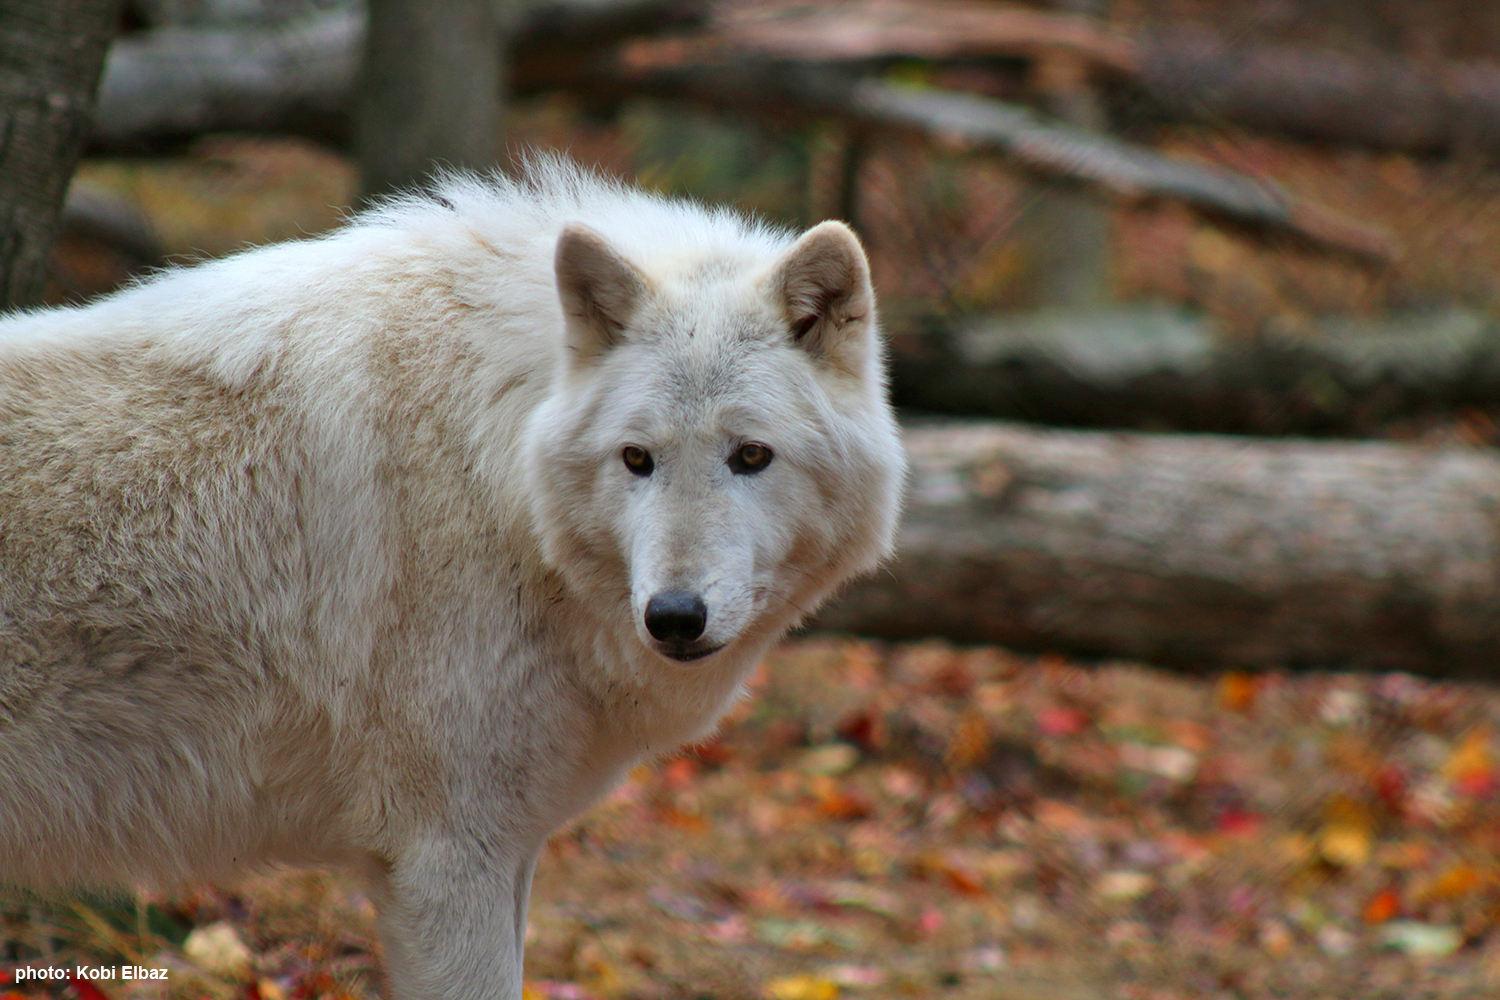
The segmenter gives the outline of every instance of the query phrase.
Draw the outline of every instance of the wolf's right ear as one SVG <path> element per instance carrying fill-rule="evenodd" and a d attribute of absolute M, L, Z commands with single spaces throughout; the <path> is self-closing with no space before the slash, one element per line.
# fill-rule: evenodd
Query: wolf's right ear
<path fill-rule="evenodd" d="M 560 234 L 555 253 L 556 280 L 566 325 L 567 348 L 574 362 L 587 363 L 596 359 L 618 344 L 646 289 L 646 280 L 639 270 L 621 255 L 596 231 L 582 224 L 568 224 Z"/>
<path fill-rule="evenodd" d="M 841 222 L 825 221 L 807 231 L 789 250 L 771 274 L 771 289 L 789 326 L 793 342 L 827 365 L 856 377 L 865 371 L 869 354 L 875 349 L 872 342 L 874 299 L 866 256 L 854 232 Z"/>

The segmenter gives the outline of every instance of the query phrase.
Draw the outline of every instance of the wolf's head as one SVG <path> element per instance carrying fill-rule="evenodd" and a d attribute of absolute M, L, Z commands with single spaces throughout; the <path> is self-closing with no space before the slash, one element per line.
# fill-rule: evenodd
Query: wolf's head
<path fill-rule="evenodd" d="M 692 662 L 743 642 L 771 642 L 850 576 L 873 567 L 892 547 L 906 465 L 887 394 L 867 258 L 852 231 L 838 222 L 824 222 L 770 254 L 716 252 L 628 257 L 592 228 L 570 224 L 557 240 L 555 270 L 564 323 L 564 354 L 552 392 L 531 418 L 526 445 L 533 509 L 547 559 L 575 591 L 663 657 Z"/>

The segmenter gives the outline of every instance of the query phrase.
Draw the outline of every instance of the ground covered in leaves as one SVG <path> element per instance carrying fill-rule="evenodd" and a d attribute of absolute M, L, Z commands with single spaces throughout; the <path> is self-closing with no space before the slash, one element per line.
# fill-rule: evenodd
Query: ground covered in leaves
<path fill-rule="evenodd" d="M 1500 996 L 1500 691 L 1399 676 L 1240 674 L 1191 679 L 1131 663 L 1087 664 L 1002 651 L 811 638 L 782 646 L 716 740 L 635 772 L 606 802 L 552 838 L 539 868 L 528 932 L 528 1000 L 639 998 L 1124 998 L 1474 998 Z M 368 902 L 330 876 L 288 872 L 178 898 L 6 900 L 0 911 L 0 972 L 31 965 L 167 966 L 169 982 L 98 981 L 105 996 L 284 999 L 379 996 L 379 960 Z M 19 996 L 64 995 L 80 986 L 25 983 Z"/>

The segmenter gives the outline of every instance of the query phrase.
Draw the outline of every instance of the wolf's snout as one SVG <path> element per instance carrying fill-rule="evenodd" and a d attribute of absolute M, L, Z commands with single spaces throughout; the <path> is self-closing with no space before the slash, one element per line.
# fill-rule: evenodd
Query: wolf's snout
<path fill-rule="evenodd" d="M 666 643 L 685 643 L 694 641 L 702 635 L 706 627 L 708 611 L 706 604 L 698 594 L 668 591 L 654 595 L 649 601 L 645 613 L 645 624 L 650 635 L 658 641 Z"/>

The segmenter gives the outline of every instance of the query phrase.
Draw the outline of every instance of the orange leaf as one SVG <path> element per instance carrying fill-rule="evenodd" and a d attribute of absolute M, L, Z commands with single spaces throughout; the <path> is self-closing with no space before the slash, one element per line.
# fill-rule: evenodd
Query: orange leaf
<path fill-rule="evenodd" d="M 835 1000 L 839 993 L 839 985 L 832 980 L 817 976 L 804 974 L 770 979 L 763 986 L 763 995 L 769 1000 Z"/>
<path fill-rule="evenodd" d="M 871 813 L 870 804 L 860 797 L 842 792 L 835 792 L 820 798 L 817 807 L 819 815 L 826 819 L 841 821 L 861 819 L 868 817 Z"/>
<path fill-rule="evenodd" d="M 1373 844 L 1373 820 L 1367 807 L 1362 803 L 1345 796 L 1333 796 L 1325 806 L 1325 822 L 1318 836 L 1318 848 L 1322 858 L 1330 864 L 1342 867 L 1357 867 L 1364 864 L 1369 858 Z"/>
<path fill-rule="evenodd" d="M 983 884 L 976 875 L 961 868 L 949 865 L 945 867 L 943 874 L 950 888 L 962 895 L 973 897 L 983 896 L 987 894 Z"/>
<path fill-rule="evenodd" d="M 980 712 L 971 709 L 962 715 L 945 755 L 945 763 L 952 770 L 964 770 L 980 764 L 988 755 L 990 744 L 990 736 L 987 722 Z"/>
<path fill-rule="evenodd" d="M 1469 731 L 1441 768 L 1442 777 L 1456 784 L 1491 775 L 1495 769 L 1495 760 L 1490 750 L 1488 733 L 1477 726 Z"/>
<path fill-rule="evenodd" d="M 1050 799 L 1043 799 L 1036 802 L 1034 806 L 1035 818 L 1039 825 L 1061 833 L 1067 833 L 1084 828 L 1089 822 L 1081 809 L 1060 800 Z"/>
<path fill-rule="evenodd" d="M 1368 902 L 1363 911 L 1363 918 L 1366 923 L 1371 925 L 1383 923 L 1391 919 L 1397 915 L 1400 909 L 1400 900 L 1393 891 L 1387 889 L 1379 892 Z"/>
<path fill-rule="evenodd" d="M 1467 895 L 1487 882 L 1493 880 L 1493 875 L 1487 876 L 1466 863 L 1458 862 L 1451 865 L 1436 878 L 1422 889 L 1419 895 L 1424 901 L 1449 900 Z"/>
<path fill-rule="evenodd" d="M 684 812 L 671 807 L 661 810 L 659 815 L 662 821 L 671 826 L 692 833 L 701 833 L 707 829 L 707 822 L 700 814 Z"/>
<path fill-rule="evenodd" d="M 1257 699 L 1261 686 L 1260 679 L 1246 673 L 1234 671 L 1221 676 L 1217 685 L 1216 696 L 1219 706 L 1225 710 L 1244 713 L 1250 710 Z"/>
<path fill-rule="evenodd" d="M 1189 720 L 1172 720 L 1166 726 L 1169 738 L 1175 745 L 1196 753 L 1203 753 L 1212 743 L 1212 733 L 1206 726 Z"/>

